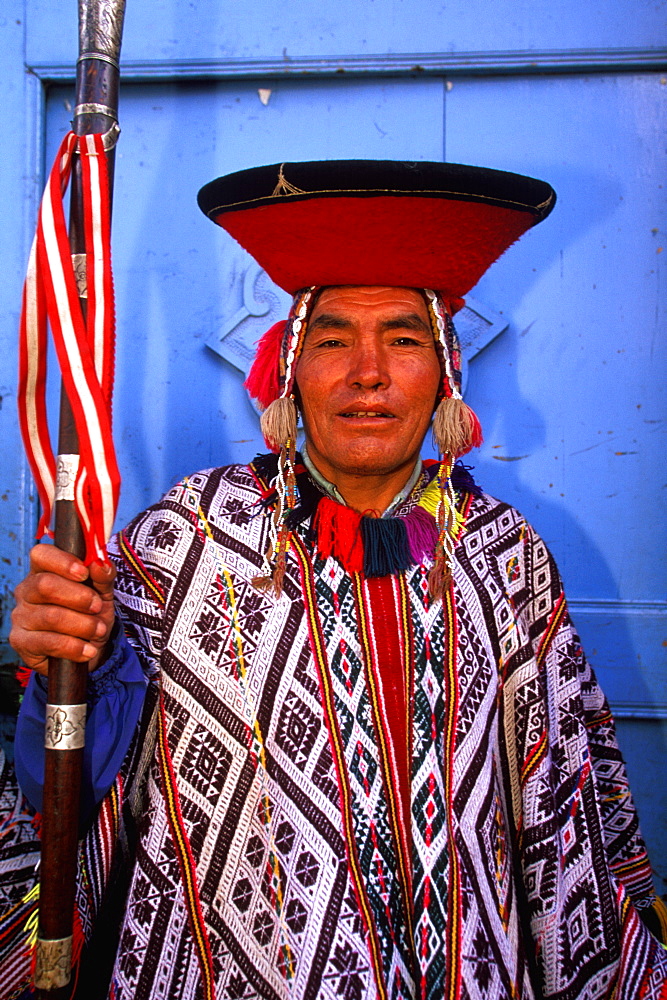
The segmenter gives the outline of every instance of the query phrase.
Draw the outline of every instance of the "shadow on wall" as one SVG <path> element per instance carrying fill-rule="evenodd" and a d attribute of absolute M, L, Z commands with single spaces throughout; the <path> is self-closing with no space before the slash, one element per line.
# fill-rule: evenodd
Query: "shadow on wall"
<path fill-rule="evenodd" d="M 544 539 L 564 574 L 565 594 L 581 593 L 582 581 L 594 581 L 593 593 L 609 595 L 612 603 L 620 598 L 617 583 L 602 553 L 564 502 L 527 485 L 521 469 L 530 456 L 541 454 L 547 442 L 548 413 L 545 417 L 522 395 L 518 379 L 518 355 L 521 334 L 512 327 L 485 349 L 472 364 L 467 399 L 479 415 L 489 442 L 480 454 L 467 455 L 466 461 L 474 466 L 474 477 L 485 491 L 517 507 Z M 660 717 L 662 709 L 642 673 L 647 646 L 638 647 L 627 616 L 622 613 L 622 604 L 599 625 L 586 610 L 588 601 L 574 598 L 569 609 L 588 658 L 607 694 L 613 691 L 612 712 L 615 700 L 623 703 L 623 717 L 617 719 L 617 735 L 626 764 L 649 853 L 653 863 L 658 892 L 667 894 L 667 862 L 664 846 L 667 841 L 667 789 L 662 777 L 667 749 L 667 720 Z M 496 459 L 490 439 L 503 441 L 502 457 Z M 632 718 L 626 705 L 636 705 L 636 718 Z M 566 551 L 570 563 L 564 571 Z M 484 380 L 479 369 L 475 367 L 484 366 Z M 586 569 L 578 574 L 577 566 Z"/>

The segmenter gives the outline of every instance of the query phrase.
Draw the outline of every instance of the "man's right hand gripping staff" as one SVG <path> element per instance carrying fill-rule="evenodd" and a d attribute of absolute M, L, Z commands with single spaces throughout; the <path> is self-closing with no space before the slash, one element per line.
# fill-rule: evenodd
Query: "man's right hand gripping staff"
<path fill-rule="evenodd" d="M 82 788 L 82 821 L 86 821 L 111 786 L 119 770 L 137 724 L 145 694 L 147 681 L 138 659 L 115 620 L 114 599 L 115 568 L 96 563 L 88 567 L 71 555 L 49 544 L 38 544 L 30 552 L 30 572 L 16 589 L 10 643 L 26 665 L 34 671 L 25 693 L 17 722 L 15 753 L 16 774 L 22 790 L 34 808 L 41 812 L 44 768 L 44 727 L 49 656 L 64 658 L 77 662 L 88 662 L 90 671 Z"/>
<path fill-rule="evenodd" d="M 30 572 L 15 590 L 16 606 L 12 614 L 12 627 L 9 638 L 10 643 L 26 665 L 42 674 L 48 674 L 48 657 L 59 657 L 78 662 L 88 661 L 90 671 L 94 670 L 102 660 L 114 622 L 113 586 L 116 573 L 113 567 L 95 563 L 88 568 L 78 559 L 52 545 L 41 544 L 33 547 L 30 554 Z"/>

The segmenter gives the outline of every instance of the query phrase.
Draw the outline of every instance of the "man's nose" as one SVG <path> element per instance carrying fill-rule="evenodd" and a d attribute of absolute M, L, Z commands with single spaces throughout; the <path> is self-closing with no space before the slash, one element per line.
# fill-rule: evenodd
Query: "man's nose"
<path fill-rule="evenodd" d="M 357 385 L 365 389 L 385 388 L 389 385 L 390 377 L 387 366 L 385 353 L 380 345 L 370 342 L 361 342 L 355 346 L 351 359 L 349 373 L 349 381 L 351 385 Z"/>

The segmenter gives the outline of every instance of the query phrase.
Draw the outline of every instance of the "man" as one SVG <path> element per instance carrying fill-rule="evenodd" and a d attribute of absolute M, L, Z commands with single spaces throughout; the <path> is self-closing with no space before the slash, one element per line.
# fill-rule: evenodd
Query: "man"
<path fill-rule="evenodd" d="M 222 178 L 200 192 L 200 205 L 240 241 L 295 299 L 289 319 L 265 335 L 247 385 L 264 410 L 261 425 L 273 455 L 187 477 L 110 543 L 117 575 L 45 546 L 32 550 L 32 572 L 18 589 L 12 642 L 28 666 L 43 674 L 49 654 L 91 661 L 91 700 L 78 911 L 87 943 L 81 968 L 86 996 L 148 997 L 540 998 L 661 997 L 667 989 L 667 959 L 640 917 L 657 905 L 609 713 L 572 628 L 555 565 L 541 540 L 515 510 L 483 494 L 456 459 L 480 440 L 479 425 L 460 395 L 460 360 L 451 315 L 491 261 L 554 206 L 553 191 L 540 181 L 450 164 L 285 163 Z M 23 792 L 39 808 L 43 687 L 32 681 L 19 724 L 16 765 Z M 418 455 L 431 421 L 442 461 L 422 464 Z M 297 410 L 302 416 L 306 447 L 296 453 Z"/>

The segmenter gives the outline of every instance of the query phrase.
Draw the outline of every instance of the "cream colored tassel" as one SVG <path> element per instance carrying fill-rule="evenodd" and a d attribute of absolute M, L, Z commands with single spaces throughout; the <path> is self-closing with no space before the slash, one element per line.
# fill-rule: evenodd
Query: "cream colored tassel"
<path fill-rule="evenodd" d="M 442 398 L 438 405 L 433 422 L 433 437 L 440 454 L 455 458 L 466 453 L 473 447 L 478 447 L 482 441 L 481 429 L 478 418 L 461 397 Z"/>
<path fill-rule="evenodd" d="M 281 447 L 294 447 L 297 431 L 297 414 L 295 402 L 291 397 L 282 397 L 272 401 L 261 416 L 260 425 L 267 447 L 275 452 L 279 452 Z"/>

